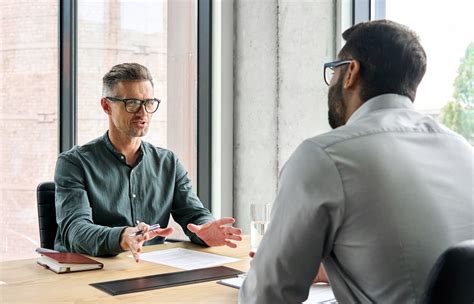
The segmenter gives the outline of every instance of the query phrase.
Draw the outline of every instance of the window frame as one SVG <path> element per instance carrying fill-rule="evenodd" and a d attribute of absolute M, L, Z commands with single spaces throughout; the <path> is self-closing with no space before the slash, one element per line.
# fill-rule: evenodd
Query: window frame
<path fill-rule="evenodd" d="M 198 60 L 197 65 L 197 182 L 197 193 L 204 206 L 212 212 L 212 114 L 212 0 L 198 0 L 197 28 L 198 32 L 197 37 L 197 56 Z"/>
<path fill-rule="evenodd" d="M 58 112 L 59 116 L 58 119 L 59 153 L 69 150 L 77 143 L 77 51 L 77 0 L 60 0 L 59 3 L 59 51 L 59 89 Z"/>
<path fill-rule="evenodd" d="M 211 160 L 212 142 L 211 138 L 212 124 L 212 30 L 212 0 L 197 0 L 197 101 L 197 182 L 197 193 L 205 207 L 212 211 L 211 192 L 212 188 L 211 179 L 212 165 Z M 77 6 L 77 0 L 59 0 L 59 71 L 58 132 L 59 153 L 66 151 L 77 145 L 78 138 L 77 133 L 77 93 L 78 89 L 77 82 L 77 25 L 78 21 Z"/>
<path fill-rule="evenodd" d="M 385 0 L 352 0 L 352 26 L 360 22 L 361 22 L 379 19 L 385 19 Z"/>

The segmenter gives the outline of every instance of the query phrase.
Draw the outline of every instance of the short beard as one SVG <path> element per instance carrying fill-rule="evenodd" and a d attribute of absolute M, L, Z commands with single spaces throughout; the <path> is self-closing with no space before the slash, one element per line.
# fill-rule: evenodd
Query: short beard
<path fill-rule="evenodd" d="M 329 88 L 328 97 L 328 119 L 330 127 L 334 129 L 341 126 L 345 124 L 344 120 L 346 112 L 346 108 L 344 98 L 342 93 L 343 79 L 343 73 L 341 73 L 335 85 Z"/>
<path fill-rule="evenodd" d="M 131 137 L 144 137 L 148 132 L 149 125 L 143 131 L 142 133 L 139 131 L 133 128 L 129 129 L 128 134 Z"/>

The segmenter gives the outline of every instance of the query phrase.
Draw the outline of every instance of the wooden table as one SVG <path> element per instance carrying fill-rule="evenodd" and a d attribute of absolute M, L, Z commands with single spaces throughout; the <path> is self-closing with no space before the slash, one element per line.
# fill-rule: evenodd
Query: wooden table
<path fill-rule="evenodd" d="M 136 263 L 129 257 L 130 253 L 126 252 L 115 257 L 109 258 L 94 258 L 104 264 L 104 269 L 72 273 L 57 274 L 38 265 L 34 259 L 11 261 L 0 263 L 0 303 L 237 303 L 239 290 L 218 284 L 214 281 L 208 282 L 127 294 L 117 296 L 113 296 L 88 285 L 92 283 L 151 275 L 170 272 L 183 271 L 181 269 L 159 264 L 143 261 Z M 249 245 L 249 240 L 246 236 L 236 249 L 232 249 L 226 246 L 209 248 L 204 248 L 188 242 L 165 244 L 145 247 L 144 252 L 174 248 L 184 248 L 228 256 L 241 259 L 237 262 L 225 264 L 226 266 L 245 271 L 249 269 L 250 258 L 248 257 Z"/>

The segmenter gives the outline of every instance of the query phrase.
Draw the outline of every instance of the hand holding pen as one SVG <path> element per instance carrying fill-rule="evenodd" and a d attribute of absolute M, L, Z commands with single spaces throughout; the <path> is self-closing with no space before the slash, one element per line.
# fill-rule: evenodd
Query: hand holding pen
<path fill-rule="evenodd" d="M 161 227 L 160 224 L 156 224 L 152 225 L 148 227 L 148 231 L 146 232 L 151 232 L 156 230 L 160 228 Z M 142 230 L 137 230 L 139 231 L 129 234 L 129 236 L 136 236 L 143 235 L 145 232 Z M 139 224 L 139 221 L 137 221 L 137 224 Z"/>
<path fill-rule="evenodd" d="M 136 262 L 139 262 L 140 258 L 140 254 L 143 246 L 143 243 L 152 239 L 158 236 L 165 237 L 173 232 L 173 228 L 169 227 L 162 229 L 159 224 L 155 224 L 150 226 L 143 222 L 137 221 L 137 227 L 128 227 L 124 229 L 121 235 L 120 242 L 120 247 L 124 250 L 130 250 Z"/>

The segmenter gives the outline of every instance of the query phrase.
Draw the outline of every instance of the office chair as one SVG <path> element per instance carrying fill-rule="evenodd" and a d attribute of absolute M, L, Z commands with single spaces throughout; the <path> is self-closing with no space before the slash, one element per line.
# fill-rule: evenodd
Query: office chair
<path fill-rule="evenodd" d="M 474 303 L 474 240 L 467 240 L 448 248 L 437 260 L 430 273 L 427 280 L 427 288 L 425 292 L 423 303 L 429 304 L 447 303 L 458 304 L 467 303 L 471 304 Z"/>
<path fill-rule="evenodd" d="M 39 184 L 37 188 L 37 196 L 38 218 L 39 222 L 40 242 L 42 248 L 54 249 L 54 244 L 57 228 L 55 208 L 55 186 L 54 182 L 45 182 Z"/>

